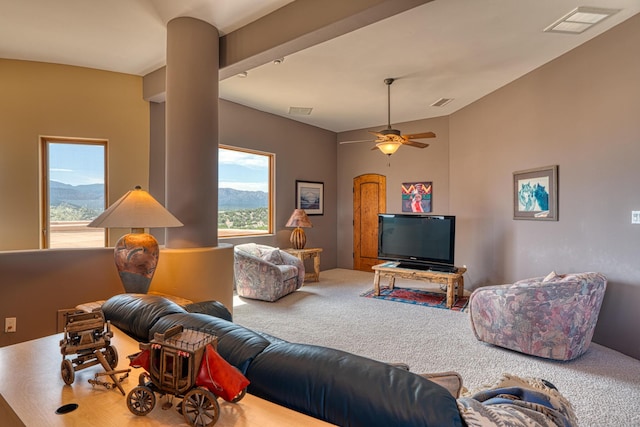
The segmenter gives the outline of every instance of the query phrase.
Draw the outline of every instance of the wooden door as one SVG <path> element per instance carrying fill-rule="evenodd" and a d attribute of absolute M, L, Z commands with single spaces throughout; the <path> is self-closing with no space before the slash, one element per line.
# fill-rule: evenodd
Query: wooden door
<path fill-rule="evenodd" d="M 386 176 L 375 174 L 366 174 L 354 178 L 353 197 L 353 215 L 354 219 L 353 230 L 354 261 L 353 266 L 354 270 L 371 271 L 371 267 L 382 262 L 377 259 L 378 241 L 378 213 L 382 213 L 386 212 Z"/>

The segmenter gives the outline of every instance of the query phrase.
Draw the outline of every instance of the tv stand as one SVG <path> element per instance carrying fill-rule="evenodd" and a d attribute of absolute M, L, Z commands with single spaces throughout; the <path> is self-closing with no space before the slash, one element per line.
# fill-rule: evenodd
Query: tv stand
<path fill-rule="evenodd" d="M 447 308 L 451 308 L 455 301 L 455 299 L 463 296 L 464 288 L 464 283 L 463 274 L 468 270 L 463 267 L 455 267 L 455 271 L 451 272 L 446 272 L 403 267 L 403 264 L 396 262 L 385 262 L 385 263 L 373 266 L 372 268 L 375 272 L 374 279 L 374 295 L 380 295 L 380 279 L 383 277 L 389 277 L 389 289 L 393 289 L 395 284 L 396 277 L 415 280 L 422 280 L 433 283 L 443 284 L 447 286 L 447 300 L 446 304 Z"/>

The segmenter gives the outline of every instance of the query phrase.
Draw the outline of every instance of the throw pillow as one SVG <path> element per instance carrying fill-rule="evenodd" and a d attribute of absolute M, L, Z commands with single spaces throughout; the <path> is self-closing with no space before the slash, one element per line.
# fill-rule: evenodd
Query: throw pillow
<path fill-rule="evenodd" d="M 543 283 L 557 281 L 562 279 L 566 276 L 564 275 L 559 275 L 554 271 L 553 271 L 547 275 L 542 281 Z"/>
<path fill-rule="evenodd" d="M 453 397 L 458 398 L 463 390 L 463 381 L 461 375 L 456 372 L 450 371 L 449 372 L 433 373 L 429 373 L 421 374 L 419 375 L 429 380 L 438 384 L 448 390 Z"/>
<path fill-rule="evenodd" d="M 284 264 L 282 257 L 278 248 L 269 251 L 262 254 L 262 259 L 268 262 L 278 265 L 280 265 Z"/>
<path fill-rule="evenodd" d="M 249 254 L 253 256 L 257 256 L 257 257 L 261 256 L 260 250 L 257 244 L 253 243 L 245 243 L 247 244 L 238 245 L 240 249 Z"/>

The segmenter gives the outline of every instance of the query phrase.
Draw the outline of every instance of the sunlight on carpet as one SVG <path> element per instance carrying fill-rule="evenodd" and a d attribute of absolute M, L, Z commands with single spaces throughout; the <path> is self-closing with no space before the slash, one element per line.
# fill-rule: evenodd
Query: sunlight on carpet
<path fill-rule="evenodd" d="M 412 304 L 435 308 L 447 309 L 446 304 L 446 294 L 426 291 L 424 290 L 408 288 L 396 288 L 392 289 L 386 288 L 381 288 L 379 296 L 374 295 L 373 288 L 359 295 L 364 297 L 384 300 Z M 450 310 L 457 311 L 465 311 L 468 303 L 468 297 L 464 296 L 460 298 L 457 298 Z"/>

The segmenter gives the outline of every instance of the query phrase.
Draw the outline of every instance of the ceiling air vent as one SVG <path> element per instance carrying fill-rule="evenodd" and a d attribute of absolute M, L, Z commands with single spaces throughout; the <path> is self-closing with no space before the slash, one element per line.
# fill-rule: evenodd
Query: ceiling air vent
<path fill-rule="evenodd" d="M 440 98 L 440 99 L 431 104 L 431 106 L 436 107 L 442 107 L 453 101 L 453 98 Z"/>
<path fill-rule="evenodd" d="M 313 108 L 309 107 L 290 107 L 289 110 L 289 114 L 292 115 L 310 115 L 312 111 Z"/>
<path fill-rule="evenodd" d="M 555 22 L 548 27 L 544 29 L 544 32 L 553 32 L 573 34 L 580 34 L 595 25 L 603 21 L 607 18 L 619 12 L 621 9 L 609 9 L 590 7 L 585 7 L 581 6 L 573 10 L 566 15 Z"/>

